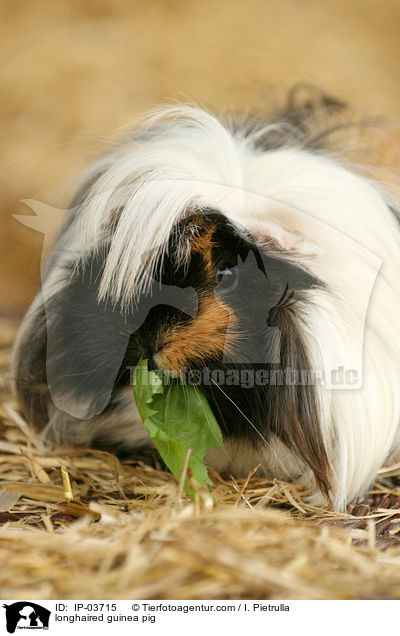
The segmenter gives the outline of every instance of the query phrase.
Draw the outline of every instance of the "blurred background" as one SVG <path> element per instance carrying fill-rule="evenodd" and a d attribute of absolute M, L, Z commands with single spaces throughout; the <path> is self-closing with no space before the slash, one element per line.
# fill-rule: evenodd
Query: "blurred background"
<path fill-rule="evenodd" d="M 190 99 L 211 107 L 262 110 L 271 99 L 276 100 L 295 82 L 315 83 L 337 98 L 347 100 L 365 113 L 378 114 L 398 120 L 400 99 L 400 0 L 201 0 L 8 0 L 0 0 L 1 14 L 0 117 L 0 318 L 18 322 L 34 293 L 38 279 L 42 237 L 18 223 L 11 214 L 31 212 L 20 200 L 27 198 L 36 199 L 60 207 L 65 204 L 69 183 L 73 176 L 104 149 L 108 136 L 125 127 L 146 109 L 165 100 Z"/>

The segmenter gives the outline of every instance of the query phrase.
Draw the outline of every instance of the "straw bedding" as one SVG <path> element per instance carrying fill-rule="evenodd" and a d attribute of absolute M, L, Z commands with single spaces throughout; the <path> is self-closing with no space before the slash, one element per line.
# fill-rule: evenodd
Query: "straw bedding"
<path fill-rule="evenodd" d="M 334 514 L 308 506 L 303 501 L 304 491 L 282 482 L 271 482 L 254 476 L 245 480 L 223 480 L 214 472 L 213 499 L 190 502 L 169 474 L 142 464 L 121 463 L 113 456 L 104 452 L 47 447 L 22 418 L 9 392 L 6 371 L 16 324 L 3 321 L 0 327 L 1 398 L 0 407 L 0 589 L 4 599 L 57 599 L 61 598 L 112 599 L 211 599 L 215 598 L 334 599 L 400 598 L 400 466 L 382 471 L 372 491 L 343 515 Z"/>

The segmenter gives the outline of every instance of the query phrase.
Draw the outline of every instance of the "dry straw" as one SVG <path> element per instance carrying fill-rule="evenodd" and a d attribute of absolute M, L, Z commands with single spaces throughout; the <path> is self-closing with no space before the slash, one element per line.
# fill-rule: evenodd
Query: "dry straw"
<path fill-rule="evenodd" d="M 0 590 L 3 599 L 55 599 L 59 598 L 114 599 L 191 599 L 195 598 L 304 599 L 400 598 L 400 465 L 382 471 L 372 491 L 344 514 L 334 514 L 306 505 L 304 490 L 287 483 L 266 481 L 255 474 L 243 480 L 224 479 L 212 472 L 214 500 L 190 502 L 171 475 L 143 464 L 121 463 L 112 455 L 104 452 L 47 447 L 22 418 L 8 391 L 6 369 L 9 351 L 6 342 L 0 352 L 2 375 L 0 414 Z"/>

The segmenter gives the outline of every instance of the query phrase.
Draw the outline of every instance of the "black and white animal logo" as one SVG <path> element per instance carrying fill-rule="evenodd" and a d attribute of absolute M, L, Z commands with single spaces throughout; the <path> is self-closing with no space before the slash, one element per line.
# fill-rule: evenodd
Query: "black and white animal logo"
<path fill-rule="evenodd" d="M 3 606 L 6 612 L 6 626 L 8 633 L 13 634 L 16 629 L 48 629 L 50 616 L 51 612 L 47 609 L 33 602 L 20 601 L 9 605 L 5 604 Z"/>

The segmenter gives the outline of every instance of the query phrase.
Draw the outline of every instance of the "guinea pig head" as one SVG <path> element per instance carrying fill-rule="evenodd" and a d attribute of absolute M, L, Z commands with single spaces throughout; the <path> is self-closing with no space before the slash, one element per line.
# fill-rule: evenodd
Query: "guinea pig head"
<path fill-rule="evenodd" d="M 185 374 L 189 382 L 194 376 L 208 399 L 226 438 L 249 441 L 253 446 L 267 441 L 272 433 L 294 451 L 311 467 L 322 490 L 327 492 L 329 487 L 329 464 L 324 447 L 320 425 L 317 394 L 314 385 L 265 381 L 265 374 L 288 370 L 306 372 L 311 366 L 303 336 L 309 292 L 324 287 L 291 252 L 285 251 L 273 237 L 259 246 L 247 230 L 234 224 L 218 211 L 206 210 L 187 217 L 176 223 L 160 253 L 149 285 L 130 307 L 98 299 L 98 282 L 107 254 L 94 253 L 83 269 L 65 273 L 66 283 L 45 304 L 47 328 L 46 368 L 49 391 L 56 407 L 78 419 L 88 419 L 103 411 L 109 402 L 114 389 L 127 383 L 131 370 L 141 357 L 149 359 L 149 366 L 174 376 Z"/>
<path fill-rule="evenodd" d="M 260 250 L 248 232 L 243 228 L 235 226 L 217 211 L 195 215 L 179 223 L 171 234 L 168 247 L 156 274 L 157 280 L 165 286 L 176 288 L 193 288 L 197 296 L 197 313 L 191 316 L 171 305 L 158 305 L 151 309 L 144 324 L 134 335 L 145 357 L 151 357 L 151 363 L 163 371 L 177 373 L 184 367 L 194 369 L 215 364 L 242 365 L 279 364 L 281 360 L 282 333 L 300 309 L 306 290 L 322 286 L 320 281 L 276 246 L 271 239 L 269 249 Z"/>

